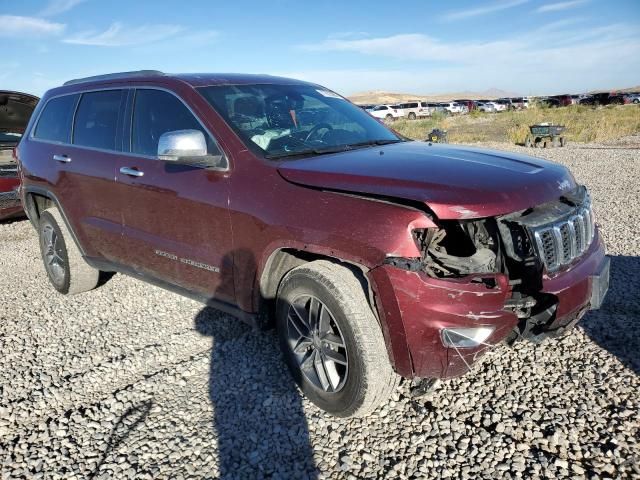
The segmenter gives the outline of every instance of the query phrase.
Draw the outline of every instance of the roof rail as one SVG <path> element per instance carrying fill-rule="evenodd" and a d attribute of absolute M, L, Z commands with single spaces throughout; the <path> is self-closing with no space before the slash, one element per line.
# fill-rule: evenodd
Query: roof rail
<path fill-rule="evenodd" d="M 161 76 L 165 75 L 163 72 L 155 70 L 137 70 L 139 71 L 120 72 L 93 76 L 69 80 L 63 84 L 65 86 L 94 81 L 115 80 L 125 78 L 136 77 L 157 76 Z"/>

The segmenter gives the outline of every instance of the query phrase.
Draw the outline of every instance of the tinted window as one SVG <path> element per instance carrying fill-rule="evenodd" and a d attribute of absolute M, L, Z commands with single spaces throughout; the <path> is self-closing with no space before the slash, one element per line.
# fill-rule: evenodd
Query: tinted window
<path fill-rule="evenodd" d="M 58 142 L 68 143 L 70 139 L 71 124 L 74 110 L 78 95 L 68 95 L 50 99 L 52 100 L 48 101 L 39 119 L 34 132 L 34 137 L 40 139 Z"/>
<path fill-rule="evenodd" d="M 131 149 L 133 153 L 156 157 L 159 138 L 164 133 L 179 130 L 192 129 L 201 131 L 207 139 L 208 147 L 208 153 L 212 155 L 219 155 L 220 153 L 210 136 L 197 120 L 188 108 L 174 95 L 164 91 L 147 89 L 138 89 L 136 93 L 132 128 Z"/>
<path fill-rule="evenodd" d="M 76 115 L 73 137 L 73 143 L 77 145 L 112 150 L 116 150 L 116 136 L 118 128 L 118 120 L 123 92 L 118 90 L 83 93 Z"/>

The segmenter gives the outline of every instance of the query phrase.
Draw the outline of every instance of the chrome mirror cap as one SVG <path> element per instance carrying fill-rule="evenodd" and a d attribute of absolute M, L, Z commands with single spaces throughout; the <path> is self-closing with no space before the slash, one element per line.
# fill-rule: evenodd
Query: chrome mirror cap
<path fill-rule="evenodd" d="M 188 130 L 181 130 L 165 132 L 160 137 L 158 144 L 158 158 L 162 160 L 173 161 L 177 161 L 184 157 L 203 157 L 207 155 L 207 146 L 204 134 L 198 130 L 186 129 Z"/>

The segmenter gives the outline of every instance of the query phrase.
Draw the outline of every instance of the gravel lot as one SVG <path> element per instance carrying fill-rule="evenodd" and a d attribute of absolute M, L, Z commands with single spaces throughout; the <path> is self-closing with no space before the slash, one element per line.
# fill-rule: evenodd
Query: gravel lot
<path fill-rule="evenodd" d="M 39 255 L 36 235 L 27 220 L 0 225 L 0 478 L 310 478 L 512 478 L 640 478 L 640 211 L 640 136 L 614 145 L 572 145 L 563 149 L 527 151 L 565 164 L 591 189 L 596 211 L 612 260 L 612 286 L 603 309 L 588 314 L 567 338 L 538 345 L 497 346 L 468 376 L 442 384 L 431 397 L 417 405 L 408 400 L 406 384 L 394 395 L 394 399 L 367 419 L 337 420 L 325 415 L 300 396 L 281 362 L 274 333 L 259 334 L 225 315 L 168 292 L 118 274 L 96 291 L 67 298 L 58 294 L 48 285 Z M 525 148 L 493 144 L 520 152 Z"/>

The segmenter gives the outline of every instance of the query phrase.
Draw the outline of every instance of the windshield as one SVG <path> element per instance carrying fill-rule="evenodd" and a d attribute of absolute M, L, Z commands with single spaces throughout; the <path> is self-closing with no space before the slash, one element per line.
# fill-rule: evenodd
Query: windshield
<path fill-rule="evenodd" d="M 298 155 L 316 155 L 402 141 L 399 137 L 361 109 L 331 91 L 316 86 L 304 85 L 253 84 L 249 85 L 226 85 L 203 87 L 198 89 L 205 98 L 248 145 L 256 147 L 267 158 L 279 158 Z"/>

